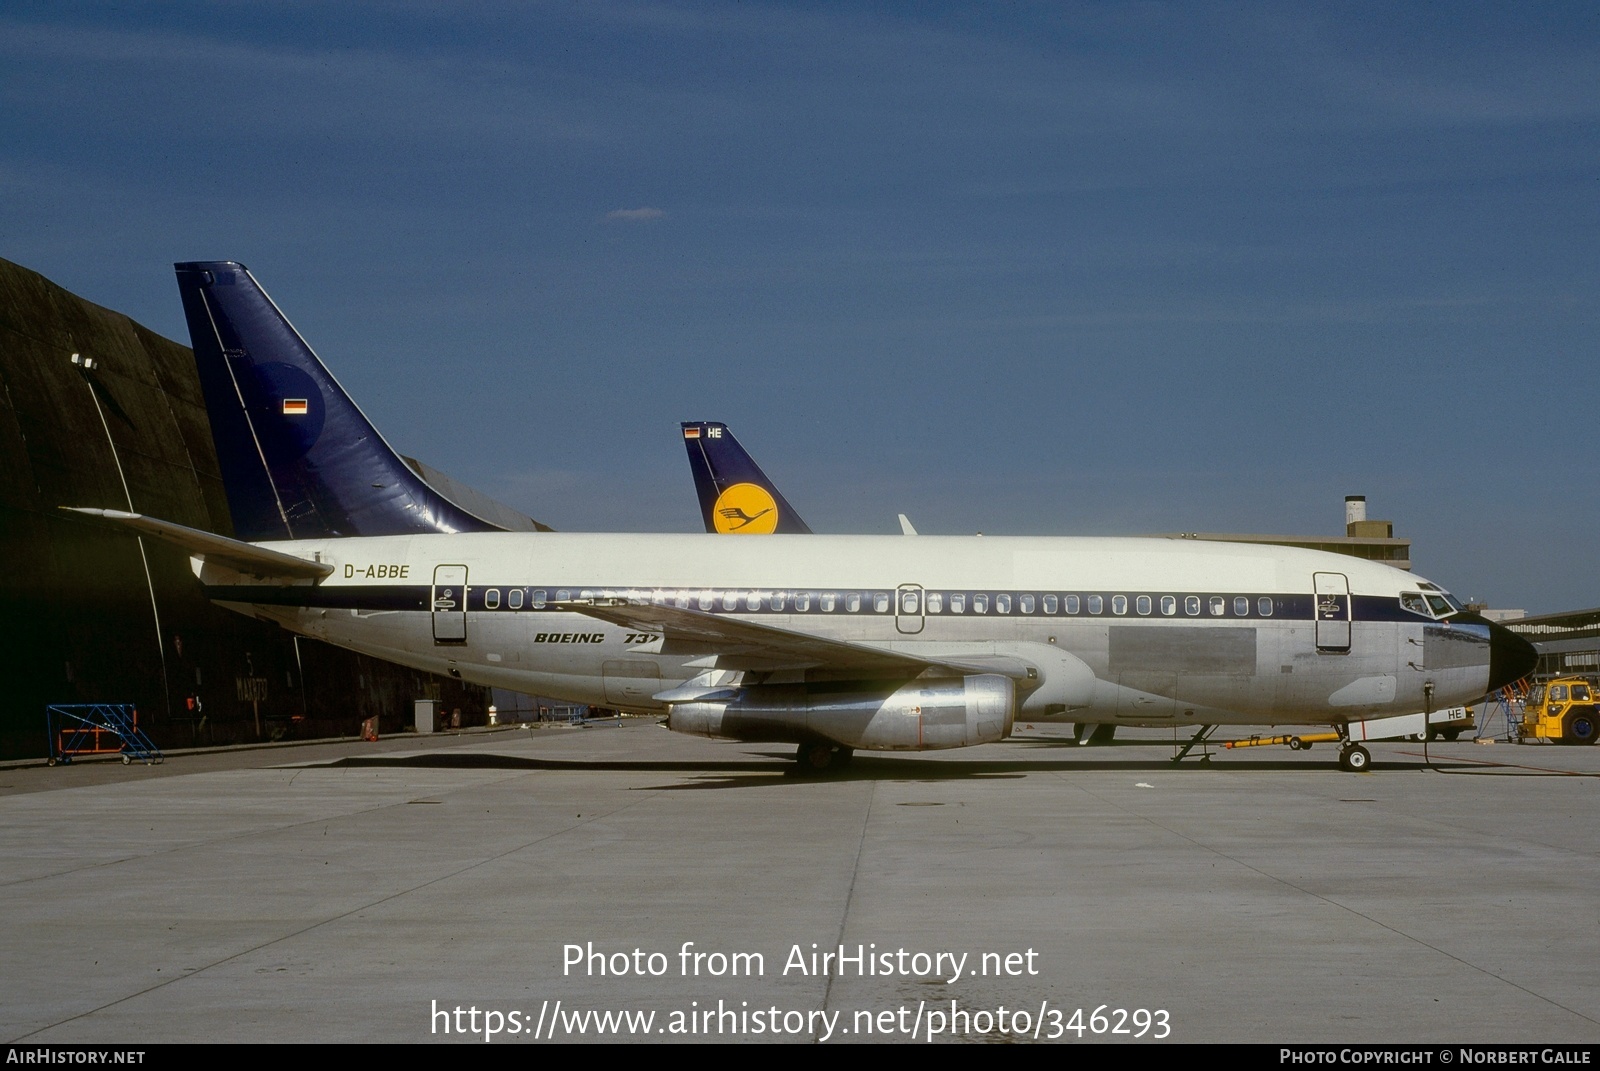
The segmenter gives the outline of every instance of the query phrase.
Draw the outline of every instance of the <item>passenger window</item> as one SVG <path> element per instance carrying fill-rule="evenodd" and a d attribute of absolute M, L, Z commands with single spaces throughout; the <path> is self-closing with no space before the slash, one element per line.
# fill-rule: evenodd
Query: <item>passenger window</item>
<path fill-rule="evenodd" d="M 965 612 L 965 594 L 952 594 L 950 597 L 950 609 L 953 614 L 961 614 Z"/>
<path fill-rule="evenodd" d="M 830 613 L 834 611 L 837 601 L 837 593 L 833 592 L 824 592 L 819 596 L 820 607 L 823 612 Z"/>
<path fill-rule="evenodd" d="M 873 603 L 874 611 L 878 613 L 885 613 L 889 611 L 891 602 L 890 594 L 886 592 L 876 592 L 873 597 Z M 917 601 L 915 592 L 905 592 L 904 599 L 907 605 L 903 608 L 905 613 L 915 613 Z"/>
<path fill-rule="evenodd" d="M 1010 595 L 1004 594 L 996 596 L 996 612 L 1000 614 L 1009 614 L 1011 611 L 1012 600 Z"/>
<path fill-rule="evenodd" d="M 1056 615 L 1058 608 L 1058 600 L 1056 595 L 1045 595 L 1043 598 L 1043 608 L 1045 613 L 1049 615 Z"/>
<path fill-rule="evenodd" d="M 972 602 L 974 614 L 985 614 L 988 610 L 988 596 L 985 594 L 974 594 Z"/>
<path fill-rule="evenodd" d="M 914 614 L 918 612 L 918 599 L 916 591 L 903 591 L 901 595 L 901 612 L 907 614 Z M 884 594 L 880 597 L 885 605 L 881 608 L 879 612 L 886 608 L 888 596 Z"/>
<path fill-rule="evenodd" d="M 1176 614 L 1177 604 L 1176 598 L 1172 596 L 1163 596 L 1161 600 L 1161 611 L 1164 616 L 1172 616 Z"/>
<path fill-rule="evenodd" d="M 1209 608 L 1211 616 L 1223 616 L 1226 611 L 1226 600 L 1220 596 L 1212 596 L 1209 601 Z"/>
<path fill-rule="evenodd" d="M 704 592 L 699 595 L 697 602 L 698 608 L 703 611 L 709 611 L 715 608 L 715 593 Z"/>
<path fill-rule="evenodd" d="M 773 612 L 783 612 L 787 598 L 787 593 L 780 591 L 773 593 L 771 598 L 770 607 Z"/>
<path fill-rule="evenodd" d="M 524 589 L 512 589 L 508 594 L 508 605 L 511 610 L 518 610 L 523 606 L 524 600 Z"/>
<path fill-rule="evenodd" d="M 811 596 L 809 592 L 797 592 L 795 596 L 795 610 L 802 613 L 809 612 L 811 600 Z"/>
<path fill-rule="evenodd" d="M 844 601 L 846 610 L 851 613 L 859 612 L 862 604 L 861 594 L 858 592 L 847 592 Z"/>
<path fill-rule="evenodd" d="M 1097 595 L 1092 595 L 1087 598 L 1088 609 L 1090 614 L 1099 615 L 1103 609 L 1103 600 L 1101 596 Z"/>
<path fill-rule="evenodd" d="M 1022 595 L 1019 600 L 1019 608 L 1021 613 L 1030 615 L 1034 613 L 1035 605 L 1035 598 L 1031 595 Z"/>
<path fill-rule="evenodd" d="M 937 614 L 942 612 L 943 605 L 943 596 L 939 593 L 929 593 L 927 596 L 927 612 L 931 614 Z"/>
<path fill-rule="evenodd" d="M 1135 604 L 1137 612 L 1141 615 L 1147 615 L 1151 612 L 1152 606 L 1152 601 L 1150 597 L 1145 595 L 1141 595 L 1136 598 Z"/>
<path fill-rule="evenodd" d="M 1078 595 L 1068 595 L 1065 600 L 1065 609 L 1068 614 L 1077 615 L 1080 611 L 1080 601 Z"/>
<path fill-rule="evenodd" d="M 690 605 L 690 597 L 688 592 L 680 589 L 676 593 L 674 600 L 676 607 L 682 609 L 687 609 Z"/>
<path fill-rule="evenodd" d="M 485 608 L 491 610 L 498 608 L 500 601 L 500 593 L 499 589 L 492 588 L 485 590 L 484 601 Z"/>
<path fill-rule="evenodd" d="M 1112 610 L 1114 614 L 1121 615 L 1127 614 L 1128 602 L 1126 595 L 1117 595 L 1112 597 Z"/>
<path fill-rule="evenodd" d="M 546 604 L 546 593 L 544 589 L 536 589 L 533 593 L 531 599 L 531 604 L 534 609 L 543 609 Z"/>
<path fill-rule="evenodd" d="M 569 600 L 571 595 L 570 590 L 566 589 L 558 589 L 555 594 L 555 601 L 562 602 Z"/>
<path fill-rule="evenodd" d="M 746 597 L 746 609 L 752 611 L 759 611 L 761 608 L 762 597 L 760 593 L 756 592 L 751 592 Z"/>
<path fill-rule="evenodd" d="M 1259 615 L 1265 617 L 1271 616 L 1273 612 L 1273 600 L 1269 597 L 1262 597 L 1258 599 L 1257 606 Z"/>
<path fill-rule="evenodd" d="M 739 597 L 737 592 L 730 591 L 723 594 L 721 605 L 723 609 L 731 611 L 737 609 Z"/>
<path fill-rule="evenodd" d="M 1240 596 L 1234 598 L 1234 612 L 1236 616 L 1245 617 L 1249 616 L 1249 598 Z"/>
<path fill-rule="evenodd" d="M 1201 599 L 1197 596 L 1189 596 L 1185 598 L 1185 611 L 1188 616 L 1198 616 L 1201 611 Z"/>

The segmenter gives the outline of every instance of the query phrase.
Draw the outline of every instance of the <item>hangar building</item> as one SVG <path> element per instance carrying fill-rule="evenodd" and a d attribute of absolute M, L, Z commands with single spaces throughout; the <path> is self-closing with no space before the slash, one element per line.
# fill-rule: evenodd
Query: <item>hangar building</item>
<path fill-rule="evenodd" d="M 182 551 L 60 510 L 63 505 L 126 509 L 231 536 L 231 522 L 191 350 L 114 312 L 85 301 L 25 268 L 0 259 L 0 589 L 7 621 L 0 656 L 5 693 L 0 706 L 0 759 L 46 755 L 45 705 L 52 703 L 131 702 L 138 705 L 141 726 L 163 748 L 299 737 L 354 735 L 363 719 L 379 714 L 383 731 L 398 731 L 410 718 L 414 698 L 438 698 L 445 710 L 461 709 L 464 724 L 482 723 L 489 700 L 487 690 L 424 674 L 312 641 L 217 607 L 203 597 Z"/>

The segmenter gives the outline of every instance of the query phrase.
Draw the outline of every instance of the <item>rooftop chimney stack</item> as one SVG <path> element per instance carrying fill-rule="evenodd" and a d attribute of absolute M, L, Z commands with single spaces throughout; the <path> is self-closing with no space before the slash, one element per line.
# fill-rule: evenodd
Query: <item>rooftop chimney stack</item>
<path fill-rule="evenodd" d="M 1376 520 L 1368 521 L 1365 496 L 1350 495 L 1345 498 L 1346 537 L 1378 538 L 1393 539 L 1393 524 L 1389 521 Z"/>

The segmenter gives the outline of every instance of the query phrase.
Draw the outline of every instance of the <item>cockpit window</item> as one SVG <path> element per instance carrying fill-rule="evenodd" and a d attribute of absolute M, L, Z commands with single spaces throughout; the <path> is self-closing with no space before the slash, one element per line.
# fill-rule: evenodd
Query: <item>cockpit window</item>
<path fill-rule="evenodd" d="M 1424 592 L 1433 593 L 1428 596 L 1431 601 L 1435 593 L 1444 599 L 1453 612 L 1464 612 L 1466 608 L 1447 591 L 1428 581 L 1419 581 L 1418 585 Z"/>
<path fill-rule="evenodd" d="M 1399 597 L 1400 603 L 1403 609 L 1424 616 L 1432 616 L 1429 612 L 1426 601 L 1421 594 L 1413 592 L 1402 592 Z"/>
<path fill-rule="evenodd" d="M 1430 593 L 1427 597 L 1427 601 L 1435 616 L 1446 616 L 1452 612 L 1450 604 L 1445 598 L 1439 595 Z"/>

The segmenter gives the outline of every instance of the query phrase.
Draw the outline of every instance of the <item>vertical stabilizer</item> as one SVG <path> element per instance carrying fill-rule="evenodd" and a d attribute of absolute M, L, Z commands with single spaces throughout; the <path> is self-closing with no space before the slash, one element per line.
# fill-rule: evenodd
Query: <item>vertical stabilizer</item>
<path fill-rule="evenodd" d="M 431 488 L 391 449 L 245 267 L 235 262 L 189 262 L 174 265 L 237 537 L 249 541 L 499 530 Z"/>
<path fill-rule="evenodd" d="M 737 534 L 811 534 L 809 528 L 724 424 L 713 422 L 685 422 L 681 426 L 706 530 L 712 533 Z"/>

